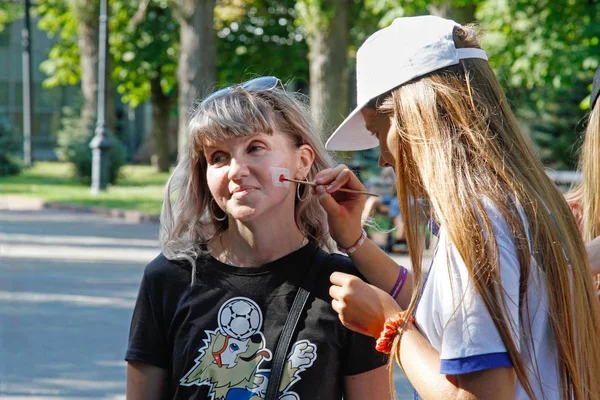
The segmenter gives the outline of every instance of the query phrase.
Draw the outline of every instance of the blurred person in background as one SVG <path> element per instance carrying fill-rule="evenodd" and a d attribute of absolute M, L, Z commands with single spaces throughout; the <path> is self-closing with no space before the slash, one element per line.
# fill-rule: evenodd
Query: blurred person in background
<path fill-rule="evenodd" d="M 376 232 L 385 233 L 386 238 L 384 243 L 379 244 L 386 252 L 407 252 L 404 227 L 395 190 L 395 175 L 392 167 L 381 168 L 381 174 L 376 178 L 366 183 L 369 191 L 379 193 L 380 197 L 372 196 L 367 198 L 362 215 L 363 227 L 369 226 Z M 380 227 L 377 216 L 384 217 L 389 220 L 388 227 Z M 368 235 L 372 239 L 372 235 Z"/>

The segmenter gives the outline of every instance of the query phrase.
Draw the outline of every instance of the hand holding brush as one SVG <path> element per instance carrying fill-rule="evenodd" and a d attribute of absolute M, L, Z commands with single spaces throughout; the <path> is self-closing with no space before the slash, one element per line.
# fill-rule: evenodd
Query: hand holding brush
<path fill-rule="evenodd" d="M 279 181 L 282 182 L 289 181 L 287 182 L 292 182 L 300 184 L 302 184 L 314 187 L 319 186 L 314 182 L 291 179 L 285 177 L 283 173 L 279 177 Z M 379 195 L 378 194 L 369 192 L 346 188 L 341 188 L 337 191 L 347 192 L 349 193 L 360 194 L 379 197 Z"/>

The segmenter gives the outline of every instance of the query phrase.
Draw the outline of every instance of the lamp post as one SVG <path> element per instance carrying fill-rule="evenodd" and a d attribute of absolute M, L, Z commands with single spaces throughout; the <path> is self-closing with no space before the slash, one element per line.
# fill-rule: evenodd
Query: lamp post
<path fill-rule="evenodd" d="M 24 4 L 25 8 L 25 12 L 24 25 L 22 29 L 22 51 L 23 95 L 23 162 L 26 167 L 32 167 L 31 135 L 32 121 L 32 87 L 31 83 L 32 79 L 31 41 L 30 24 L 30 0 L 25 0 Z"/>
<path fill-rule="evenodd" d="M 105 112 L 106 104 L 106 69 L 107 47 L 107 8 L 108 10 L 107 0 L 100 0 L 99 31 L 99 51 L 98 74 L 98 96 L 97 125 L 95 131 L 94 137 L 89 145 L 92 150 L 92 165 L 91 188 L 91 193 L 95 195 L 106 189 L 108 181 L 109 163 L 109 153 L 111 145 L 111 140 L 107 137 L 105 128 L 106 122 Z"/>

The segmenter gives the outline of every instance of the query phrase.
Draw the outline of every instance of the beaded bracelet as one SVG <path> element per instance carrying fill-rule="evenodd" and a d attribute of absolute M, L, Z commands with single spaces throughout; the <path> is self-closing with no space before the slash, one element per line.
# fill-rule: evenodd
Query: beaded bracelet
<path fill-rule="evenodd" d="M 406 311 L 402 311 L 394 316 L 388 319 L 384 325 L 384 328 L 376 342 L 376 350 L 383 353 L 388 354 L 391 352 L 392 343 L 394 339 L 398 333 L 398 327 L 402 324 L 406 317 Z M 407 322 L 415 323 L 414 317 L 410 316 Z"/>
<path fill-rule="evenodd" d="M 348 248 L 345 248 L 338 246 L 338 250 L 348 255 L 349 255 L 356 251 L 357 249 L 361 247 L 367 237 L 367 233 L 363 228 L 362 231 L 361 235 L 357 241 L 356 240 L 355 244 Z"/>
<path fill-rule="evenodd" d="M 408 270 L 402 266 L 400 266 L 400 272 L 398 276 L 397 280 L 394 286 L 390 292 L 391 297 L 395 299 L 398 295 L 404 285 L 405 281 L 406 283 L 406 278 L 408 274 Z"/>

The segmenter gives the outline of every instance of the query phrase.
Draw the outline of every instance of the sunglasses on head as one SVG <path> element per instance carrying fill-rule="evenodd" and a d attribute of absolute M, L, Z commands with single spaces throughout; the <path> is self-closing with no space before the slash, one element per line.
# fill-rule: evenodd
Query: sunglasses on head
<path fill-rule="evenodd" d="M 279 85 L 283 88 L 283 84 L 279 78 L 272 76 L 263 76 L 265 77 L 260 77 L 249 80 L 240 84 L 233 85 L 216 91 L 207 97 L 202 102 L 203 105 L 208 101 L 216 98 L 221 97 L 230 93 L 237 89 L 240 89 L 251 92 L 258 92 L 267 91 L 271 90 L 275 88 Z"/>

